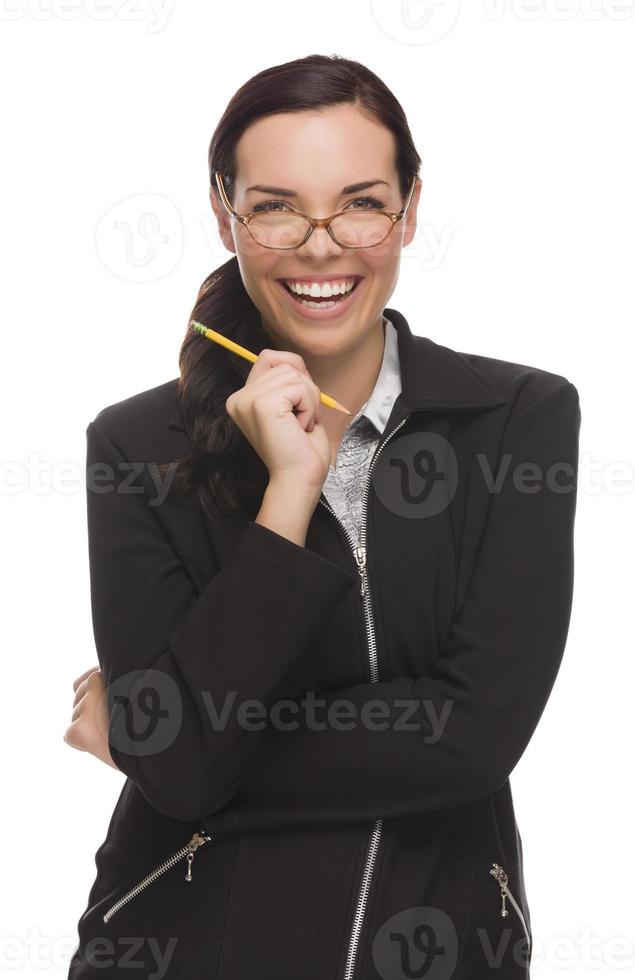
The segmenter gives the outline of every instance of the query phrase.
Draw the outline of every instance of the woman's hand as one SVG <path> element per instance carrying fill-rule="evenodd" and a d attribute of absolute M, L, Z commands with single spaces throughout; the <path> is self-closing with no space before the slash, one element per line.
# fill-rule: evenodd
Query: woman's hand
<path fill-rule="evenodd" d="M 331 457 L 331 449 L 327 432 L 320 423 L 321 408 L 320 390 L 311 378 L 301 355 L 291 352 L 264 348 L 251 369 L 244 386 L 231 394 L 226 401 L 227 412 L 246 437 L 267 467 L 270 481 L 290 485 L 304 485 L 318 497 L 328 473 Z"/>
<path fill-rule="evenodd" d="M 106 689 L 100 669 L 96 666 L 90 668 L 78 677 L 73 683 L 75 694 L 71 724 L 66 730 L 63 737 L 67 744 L 78 750 L 88 752 L 119 771 L 111 756 L 108 743 L 109 716 Z"/>

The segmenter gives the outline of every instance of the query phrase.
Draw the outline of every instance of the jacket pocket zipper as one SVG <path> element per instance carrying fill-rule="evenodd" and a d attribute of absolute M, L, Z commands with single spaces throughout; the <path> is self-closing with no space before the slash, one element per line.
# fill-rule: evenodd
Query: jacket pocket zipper
<path fill-rule="evenodd" d="M 106 924 L 120 909 L 166 871 L 172 867 L 184 856 L 187 860 L 187 869 L 184 880 L 190 882 L 192 878 L 192 865 L 195 851 L 213 838 L 203 830 L 194 833 L 188 842 L 158 866 L 114 903 L 103 915 L 103 920 Z"/>
<path fill-rule="evenodd" d="M 500 913 L 501 917 L 507 917 L 509 913 L 506 907 L 506 902 L 508 899 L 516 912 L 522 925 L 529 950 L 531 950 L 531 942 L 529 932 L 525 918 L 519 904 L 511 892 L 508 885 L 508 876 L 501 866 L 493 862 L 489 873 L 495 878 L 499 885 L 501 896 L 501 904 Z"/>

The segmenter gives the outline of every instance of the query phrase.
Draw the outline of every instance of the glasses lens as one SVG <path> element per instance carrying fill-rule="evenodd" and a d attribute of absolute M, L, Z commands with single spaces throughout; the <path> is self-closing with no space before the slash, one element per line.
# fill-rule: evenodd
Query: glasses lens
<path fill-rule="evenodd" d="M 252 217 L 248 227 L 254 238 L 263 246 L 278 248 L 290 248 L 297 247 L 307 234 L 311 224 L 302 217 L 288 213 L 263 212 Z"/>
<path fill-rule="evenodd" d="M 387 215 L 365 211 L 352 211 L 335 218 L 330 227 L 337 242 L 344 247 L 355 248 L 371 247 L 383 241 L 391 231 L 393 223 Z M 249 230 L 258 243 L 266 247 L 275 248 L 296 248 L 304 239 L 311 225 L 306 219 L 288 212 L 262 212 L 254 215 L 249 221 Z"/>
<path fill-rule="evenodd" d="M 334 236 L 340 245 L 356 248 L 372 247 L 384 240 L 392 229 L 392 221 L 387 215 L 368 211 L 352 211 L 349 213 L 341 214 L 332 221 L 331 228 Z"/>

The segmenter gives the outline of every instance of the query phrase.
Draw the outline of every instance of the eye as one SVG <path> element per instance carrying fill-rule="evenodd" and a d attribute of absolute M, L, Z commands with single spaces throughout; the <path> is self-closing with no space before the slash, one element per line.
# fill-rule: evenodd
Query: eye
<path fill-rule="evenodd" d="M 374 197 L 370 196 L 360 197 L 356 198 L 349 202 L 349 205 L 354 205 L 354 209 L 360 208 L 362 205 L 359 203 L 362 202 L 370 205 L 371 208 L 376 208 L 383 209 L 384 205 L 381 201 Z"/>
<path fill-rule="evenodd" d="M 353 199 L 346 204 L 346 209 L 352 206 L 352 209 L 383 209 L 385 206 L 383 202 L 372 196 L 364 196 Z M 288 203 L 284 201 L 265 201 L 258 204 L 252 209 L 255 211 L 277 211 L 289 207 Z"/>
<path fill-rule="evenodd" d="M 252 209 L 255 211 L 273 211 L 278 210 L 278 206 L 287 207 L 287 202 L 281 201 L 266 201 L 258 204 Z"/>

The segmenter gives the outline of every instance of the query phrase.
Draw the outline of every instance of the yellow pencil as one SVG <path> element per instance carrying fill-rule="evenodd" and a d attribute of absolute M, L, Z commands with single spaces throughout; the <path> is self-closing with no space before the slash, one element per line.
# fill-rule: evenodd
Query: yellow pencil
<path fill-rule="evenodd" d="M 253 363 L 257 360 L 257 355 L 214 330 L 206 327 L 197 321 L 191 320 L 190 325 L 194 330 L 214 341 L 229 350 L 248 360 Z M 333 398 L 323 393 L 320 393 L 320 400 L 323 404 L 349 415 L 354 414 Z"/>

